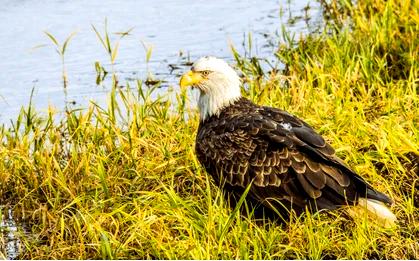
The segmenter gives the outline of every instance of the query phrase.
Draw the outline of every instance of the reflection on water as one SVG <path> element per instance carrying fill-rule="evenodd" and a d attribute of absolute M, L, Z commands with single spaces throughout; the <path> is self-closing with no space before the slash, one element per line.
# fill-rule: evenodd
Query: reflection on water
<path fill-rule="evenodd" d="M 29 234 L 25 230 L 23 226 L 19 226 L 15 221 L 12 215 L 12 210 L 0 206 L 0 218 L 1 216 L 0 225 L 0 259 L 16 259 L 21 251 L 22 245 L 19 237 L 22 233 Z"/>
<path fill-rule="evenodd" d="M 315 24 L 320 12 L 317 4 L 307 0 L 300 1 L 294 0 L 230 0 L 198 1 L 180 0 L 126 0 L 122 2 L 115 0 L 66 1 L 60 0 L 3 0 L 0 6 L 0 16 L 2 20 L 0 26 L 0 123 L 8 122 L 9 118 L 14 118 L 22 105 L 27 105 L 32 88 L 36 88 L 33 101 L 38 109 L 46 109 L 50 104 L 62 109 L 65 102 L 61 79 L 61 61 L 52 44 L 43 31 L 51 32 L 61 43 L 71 32 L 78 32 L 68 46 L 65 56 L 68 75 L 68 100 L 76 102 L 76 106 L 84 107 L 91 98 L 103 104 L 108 89 L 96 86 L 95 61 L 99 61 L 106 69 L 110 69 L 108 57 L 92 29 L 92 24 L 102 31 L 107 18 L 110 32 L 119 32 L 134 28 L 128 37 L 122 39 L 115 68 L 122 82 L 127 80 L 146 79 L 149 70 L 157 77 L 168 81 L 165 85 L 177 85 L 176 75 L 185 70 L 180 65 L 184 62 L 205 55 L 213 55 L 231 60 L 230 43 L 234 44 L 239 51 L 244 50 L 241 46 L 247 33 L 253 33 L 253 54 L 262 57 L 272 57 L 272 53 L 278 42 L 276 35 L 280 35 L 281 24 L 287 24 L 287 28 L 297 34 L 306 32 L 310 29 L 303 19 L 294 19 L 299 16 L 303 18 L 309 5 L 310 24 Z M 145 52 L 141 41 L 153 47 L 150 63 L 145 62 Z M 119 36 L 113 33 L 110 38 L 114 39 Z"/>

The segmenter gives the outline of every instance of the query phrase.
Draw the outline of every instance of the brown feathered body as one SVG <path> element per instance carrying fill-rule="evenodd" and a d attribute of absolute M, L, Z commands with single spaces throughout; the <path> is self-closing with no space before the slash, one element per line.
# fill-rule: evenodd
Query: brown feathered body
<path fill-rule="evenodd" d="M 232 104 L 220 110 L 219 115 L 212 115 L 200 123 L 196 139 L 196 153 L 200 162 L 214 179 L 218 185 L 228 191 L 240 196 L 251 183 L 247 197 L 272 209 L 289 211 L 294 210 L 298 215 L 307 209 L 313 211 L 325 209 L 335 209 L 340 206 L 356 204 L 359 197 L 376 200 L 386 203 L 391 203 L 390 199 L 385 195 L 375 190 L 336 156 L 333 148 L 305 122 L 286 112 L 278 109 L 264 106 L 259 106 L 244 98 L 240 98 Z"/>

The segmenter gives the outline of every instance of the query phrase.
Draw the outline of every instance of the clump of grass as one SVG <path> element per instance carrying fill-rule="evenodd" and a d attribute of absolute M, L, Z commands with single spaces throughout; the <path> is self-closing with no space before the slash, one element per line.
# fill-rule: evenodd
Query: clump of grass
<path fill-rule="evenodd" d="M 108 30 L 108 25 L 106 18 L 104 24 L 104 30 L 102 34 L 92 23 L 92 28 L 96 35 L 99 41 L 109 57 L 109 62 L 111 66 L 112 78 L 112 85 L 118 85 L 118 80 L 116 72 L 115 67 L 116 60 L 119 52 L 120 42 L 123 38 L 129 35 L 133 28 L 131 28 L 123 32 L 119 32 L 115 33 L 119 38 L 113 42 L 111 39 L 111 35 Z M 100 84 L 103 81 L 107 74 L 107 71 L 101 66 L 99 62 L 95 61 L 95 67 L 97 74 L 96 84 Z"/>
<path fill-rule="evenodd" d="M 347 16 L 332 17 L 322 35 L 310 36 L 294 42 L 290 36 L 278 48 L 277 56 L 286 66 L 286 70 L 263 71 L 257 58 L 242 58 L 236 53 L 237 64 L 246 81 L 245 95 L 258 103 L 283 108 L 305 119 L 324 135 L 343 159 L 378 189 L 390 195 L 395 201 L 394 211 L 400 220 L 397 228 L 385 229 L 366 218 L 352 220 L 340 212 L 318 213 L 295 218 L 285 225 L 266 220 L 258 221 L 251 215 L 243 215 L 229 207 L 220 191 L 202 169 L 194 156 L 194 142 L 198 121 L 197 112 L 191 108 L 184 92 L 177 93 L 174 103 L 166 97 L 152 98 L 156 88 L 146 88 L 139 82 L 122 90 L 113 86 L 107 106 L 92 104 L 86 110 L 72 110 L 59 120 L 52 110 L 45 116 L 39 114 L 30 106 L 23 109 L 10 129 L 0 128 L 0 179 L 0 203 L 13 206 L 16 219 L 26 222 L 31 229 L 31 237 L 21 237 L 26 250 L 20 254 L 20 258 L 65 259 L 75 258 L 142 259 L 238 259 L 314 258 L 365 259 L 419 259 L 418 232 L 419 115 L 417 43 L 418 15 L 414 3 L 397 0 L 383 1 L 375 0 L 355 5 L 336 3 L 336 8 L 345 8 Z M 401 63 L 389 62 L 395 54 L 403 59 Z M 392 71 L 396 63 L 400 69 Z"/>

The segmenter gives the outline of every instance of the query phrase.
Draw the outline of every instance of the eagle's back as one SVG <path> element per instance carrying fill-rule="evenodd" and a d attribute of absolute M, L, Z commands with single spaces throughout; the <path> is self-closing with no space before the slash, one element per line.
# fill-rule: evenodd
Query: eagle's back
<path fill-rule="evenodd" d="M 292 208 L 299 214 L 307 207 L 312 210 L 333 209 L 343 205 L 355 203 L 360 196 L 378 200 L 387 203 L 392 201 L 383 194 L 372 189 L 364 180 L 348 167 L 337 157 L 332 147 L 305 122 L 286 112 L 275 108 L 256 105 L 243 97 L 233 104 L 223 109 L 219 115 L 214 115 L 200 123 L 196 139 L 196 152 L 198 159 L 219 186 L 231 192 L 242 193 L 247 186 L 252 182 L 249 194 L 251 198 L 271 208 Z"/>

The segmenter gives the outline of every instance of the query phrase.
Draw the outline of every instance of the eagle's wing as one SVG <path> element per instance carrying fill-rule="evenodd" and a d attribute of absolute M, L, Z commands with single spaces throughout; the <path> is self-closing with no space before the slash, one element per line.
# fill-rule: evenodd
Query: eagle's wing
<path fill-rule="evenodd" d="M 356 201 L 358 196 L 367 196 L 385 202 L 391 202 L 385 195 L 375 191 L 360 177 L 346 166 L 336 155 L 332 147 L 305 122 L 283 111 L 268 107 L 262 107 L 257 112 L 250 114 L 244 114 L 232 115 L 212 123 L 215 126 L 206 126 L 200 131 L 196 144 L 197 155 L 208 171 L 221 185 L 226 184 L 231 186 L 244 188 L 253 181 L 250 192 L 253 197 L 261 201 L 265 201 L 269 199 L 287 201 L 296 206 L 303 208 L 308 204 L 319 209 L 332 209 L 345 204 Z"/>

